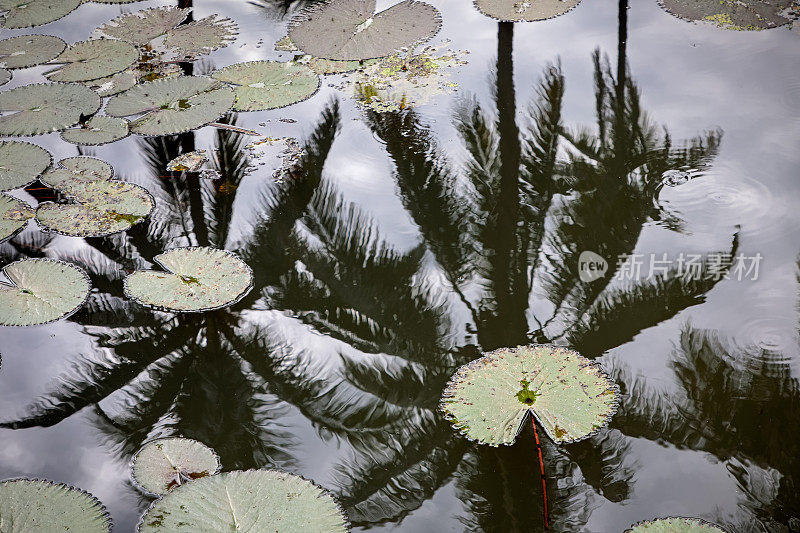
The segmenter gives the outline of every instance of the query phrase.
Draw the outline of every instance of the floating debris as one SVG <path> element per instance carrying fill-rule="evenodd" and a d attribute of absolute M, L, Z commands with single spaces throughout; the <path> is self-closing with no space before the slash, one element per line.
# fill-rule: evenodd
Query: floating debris
<path fill-rule="evenodd" d="M 203 165 L 209 162 L 209 153 L 205 150 L 201 150 L 199 151 L 193 151 L 182 154 L 170 161 L 167 165 L 166 170 L 172 172 L 196 172 L 200 170 Z"/>

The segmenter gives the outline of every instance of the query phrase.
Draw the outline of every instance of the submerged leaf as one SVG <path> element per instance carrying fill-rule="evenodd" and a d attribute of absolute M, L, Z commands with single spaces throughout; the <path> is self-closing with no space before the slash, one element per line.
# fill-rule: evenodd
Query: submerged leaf
<path fill-rule="evenodd" d="M 9 69 L 27 68 L 48 62 L 56 57 L 64 51 L 66 44 L 63 40 L 57 37 L 48 35 L 26 35 L 0 40 L 0 66 Z"/>
<path fill-rule="evenodd" d="M 23 230 L 29 219 L 33 218 L 34 214 L 33 210 L 27 203 L 5 194 L 0 194 L 0 243 L 13 237 Z"/>
<path fill-rule="evenodd" d="M 530 345 L 496 350 L 460 368 L 450 382 L 444 392 L 441 407 L 456 428 L 470 439 L 493 445 L 513 443 L 529 413 L 533 415 L 551 439 L 557 443 L 573 442 L 587 437 L 610 421 L 618 403 L 618 388 L 595 364 L 573 351 L 560 347 L 545 345 Z"/>
<path fill-rule="evenodd" d="M 114 19 L 98 28 L 100 33 L 112 38 L 126 41 L 135 45 L 143 45 L 164 34 L 185 20 L 191 10 L 171 7 L 157 7 L 123 15 Z"/>
<path fill-rule="evenodd" d="M 332 0 L 310 8 L 301 13 L 293 23 L 289 33 L 290 40 L 304 52 L 318 58 L 340 60 L 359 60 L 383 57 L 401 49 L 429 39 L 437 33 L 441 24 L 439 12 L 436 8 L 426 3 L 413 0 L 405 0 L 375 15 L 376 0 Z"/>
<path fill-rule="evenodd" d="M 213 450 L 202 443 L 191 439 L 181 438 L 165 438 L 152 441 L 144 445 L 132 459 L 131 468 L 131 475 L 134 485 L 145 493 L 153 495 L 163 495 L 187 481 L 209 476 L 218 473 L 220 466 L 219 458 Z"/>
<path fill-rule="evenodd" d="M 235 111 L 254 111 L 272 109 L 286 106 L 310 98 L 318 90 L 320 82 L 318 76 L 306 66 L 290 62 L 262 61 L 233 64 L 213 73 L 212 77 L 218 80 L 237 85 L 235 89 L 236 100 L 234 106 Z"/>
<path fill-rule="evenodd" d="M 475 0 L 476 7 L 485 15 L 503 21 L 538 21 L 553 18 L 569 11 L 578 5 L 581 0 Z"/>
<path fill-rule="evenodd" d="M 107 39 L 94 39 L 73 44 L 57 57 L 54 62 L 64 64 L 55 70 L 46 73 L 49 79 L 54 81 L 71 82 L 94 80 L 112 75 L 124 70 L 136 62 L 139 57 L 139 51 L 132 44 L 122 41 Z"/>
<path fill-rule="evenodd" d="M 52 159 L 48 151 L 35 144 L 19 141 L 0 141 L 0 191 L 6 191 L 27 186 L 35 180 L 50 166 Z"/>
<path fill-rule="evenodd" d="M 85 533 L 108 533 L 111 529 L 111 522 L 104 506 L 92 495 L 79 489 L 43 480 L 16 479 L 0 482 L 0 515 L 3 532 L 24 532 L 53 533 L 66 531 Z"/>
<path fill-rule="evenodd" d="M 91 118 L 80 128 L 67 130 L 62 132 L 61 136 L 64 141 L 74 144 L 81 145 L 99 145 L 114 142 L 123 138 L 129 134 L 129 128 L 128 121 L 124 119 L 98 115 Z"/>
<path fill-rule="evenodd" d="M 84 304 L 91 288 L 91 284 L 88 277 L 83 270 L 72 264 L 47 258 L 17 260 L 5 266 L 3 272 L 11 282 L 0 282 L 0 326 L 27 326 L 47 323 L 72 315 Z"/>
<path fill-rule="evenodd" d="M 100 97 L 93 91 L 84 85 L 63 83 L 47 83 L 22 86 L 0 93 L 0 113 L 14 112 L 0 116 L 0 135 L 19 136 L 31 136 L 66 129 L 80 122 L 81 118 L 90 116 L 98 110 L 101 104 Z"/>
<path fill-rule="evenodd" d="M 238 531 L 251 531 L 255 532 L 278 531 L 285 533 L 330 533 L 347 531 L 347 522 L 345 516 L 332 496 L 323 489 L 298 476 L 272 470 L 250 470 L 229 472 L 205 478 L 180 486 L 155 502 L 141 519 L 138 529 L 139 533 L 156 532 Z"/>
<path fill-rule="evenodd" d="M 191 58 L 209 53 L 215 50 L 226 46 L 233 42 L 238 34 L 238 27 L 231 19 L 212 15 L 185 25 L 178 26 L 168 32 L 164 40 L 164 45 L 175 52 L 179 56 Z"/>
<path fill-rule="evenodd" d="M 791 12 L 792 0 L 739 0 L 735 1 L 705 0 L 661 0 L 661 4 L 665 10 L 682 19 L 712 23 L 718 27 L 730 30 L 757 30 L 768 29 L 792 23 Z"/>
<path fill-rule="evenodd" d="M 12 29 L 24 28 L 46 24 L 57 20 L 67 15 L 79 6 L 83 0 L 0 0 L 0 12 L 6 13 L 0 17 L 0 27 Z"/>
<path fill-rule="evenodd" d="M 664 518 L 652 521 L 648 521 L 637 523 L 624 533 L 725 533 L 723 529 L 716 525 L 697 518 Z"/>

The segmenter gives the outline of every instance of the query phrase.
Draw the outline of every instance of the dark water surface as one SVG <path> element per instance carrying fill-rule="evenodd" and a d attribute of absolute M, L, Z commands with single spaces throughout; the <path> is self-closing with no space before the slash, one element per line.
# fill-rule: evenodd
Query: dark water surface
<path fill-rule="evenodd" d="M 737 532 L 800 531 L 800 406 L 798 333 L 800 218 L 800 36 L 786 27 L 762 32 L 733 32 L 677 20 L 651 0 L 633 1 L 622 25 L 617 2 L 586 0 L 563 17 L 539 23 L 500 24 L 480 14 L 468 0 L 430 0 L 442 11 L 443 29 L 432 42 L 471 52 L 453 75 L 459 90 L 408 112 L 364 113 L 334 76 L 313 98 L 290 108 L 238 115 L 238 125 L 272 136 L 296 136 L 308 155 L 281 184 L 271 177 L 280 160 L 265 156 L 243 173 L 246 139 L 208 129 L 148 144 L 134 137 L 88 152 L 113 163 L 118 175 L 147 186 L 160 202 L 151 222 L 108 239 L 41 238 L 34 227 L 0 250 L 3 264 L 23 255 L 44 254 L 78 262 L 90 271 L 97 291 L 86 310 L 53 325 L 1 330 L 0 417 L 17 429 L 0 429 L 0 477 L 31 476 L 65 482 L 91 491 L 109 507 L 117 531 L 130 532 L 149 503 L 128 481 L 128 460 L 144 441 L 157 436 L 182 435 L 204 441 L 219 453 L 225 470 L 276 467 L 311 478 L 337 495 L 357 531 L 540 531 L 543 527 L 538 466 L 528 425 L 514 446 L 495 449 L 469 443 L 456 435 L 436 410 L 442 389 L 453 369 L 488 349 L 534 341 L 567 344 L 598 361 L 624 391 L 622 403 L 610 426 L 586 441 L 561 447 L 544 442 L 553 531 L 617 532 L 640 520 L 672 515 L 704 517 Z M 154 313 L 122 300 L 121 278 L 167 247 L 206 243 L 239 252 L 256 271 L 256 291 L 233 308 L 194 316 Z M 290 57 L 272 50 L 300 3 L 195 0 L 195 19 L 218 12 L 239 23 L 239 40 L 194 69 L 204 71 L 245 60 Z M 647 279 L 651 254 L 658 259 L 712 253 L 761 257 L 758 274 L 691 281 Z M 166 162 L 180 152 L 216 144 L 223 158 L 224 189 L 164 173 Z M 171 2 L 142 2 L 121 6 L 90 4 L 38 30 L 76 42 L 119 13 Z M 583 250 L 605 256 L 614 272 L 619 255 L 643 261 L 640 279 L 580 281 L 577 260 Z M 581 164 L 564 138 L 553 164 L 547 125 L 558 108 L 565 127 L 594 135 L 597 165 Z M 58 159 L 77 154 L 55 134 L 34 138 Z M 7 88 L 43 80 L 39 67 L 17 72 Z M 689 182 L 662 186 L 664 171 L 684 169 Z M 598 137 L 598 100 L 605 137 Z M 627 24 L 627 46 L 618 45 Z M 664 149 L 665 127 L 672 145 Z"/>

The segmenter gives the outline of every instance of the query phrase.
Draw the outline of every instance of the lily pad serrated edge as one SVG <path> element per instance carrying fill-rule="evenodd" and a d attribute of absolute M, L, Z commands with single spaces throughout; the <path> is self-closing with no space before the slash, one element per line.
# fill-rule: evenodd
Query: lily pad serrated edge
<path fill-rule="evenodd" d="M 130 121 L 125 118 L 121 117 L 109 117 L 105 115 L 93 115 L 89 120 L 97 117 L 118 118 L 125 121 L 127 127 L 127 131 L 124 136 L 119 138 L 112 141 L 105 142 L 99 143 L 76 143 L 67 140 L 63 138 L 63 134 L 69 131 L 77 129 L 84 129 L 82 128 L 69 128 L 65 130 L 62 130 L 59 134 L 62 140 L 63 141 L 76 146 L 102 146 L 107 144 L 111 144 L 122 140 L 132 135 L 130 128 Z M 140 0 L 133 0 L 136 1 L 142 1 Z"/>
<path fill-rule="evenodd" d="M 52 155 L 51 158 L 51 164 L 38 178 L 43 184 L 52 189 L 59 190 L 57 187 L 42 179 L 47 172 L 47 170 L 66 170 L 72 172 L 71 170 L 60 164 L 67 159 L 75 159 L 79 158 L 84 159 L 91 159 L 99 161 L 109 166 L 112 176 L 105 181 L 115 180 L 115 170 L 112 164 L 104 160 L 94 156 L 84 155 L 77 155 L 63 158 L 58 163 L 59 167 L 54 167 L 52 164 Z M 91 178 L 99 181 L 102 178 Z"/>
<path fill-rule="evenodd" d="M 103 97 L 101 97 L 92 89 L 78 82 L 46 81 L 48 82 L 42 82 L 18 86 L 7 90 L 10 91 L 27 87 L 32 87 L 44 85 L 60 85 L 64 86 L 75 85 L 80 85 L 90 90 L 97 99 L 96 101 L 98 105 L 89 115 L 83 115 L 86 116 L 92 116 L 98 112 L 103 106 Z M 24 135 L 10 136 L 2 136 L 4 139 L 15 140 L 21 137 L 37 137 L 66 130 L 72 128 L 80 122 L 78 120 L 74 123 L 60 129 L 52 129 L 38 133 Z M 9 110 L 14 115 L 27 110 Z"/>
<path fill-rule="evenodd" d="M 65 487 L 67 489 L 71 491 L 78 492 L 89 497 L 97 503 L 101 513 L 102 518 L 104 519 L 109 532 L 113 531 L 113 520 L 108 510 L 101 500 L 91 493 L 81 488 L 64 483 L 40 478 L 17 477 L 13 478 L 0 480 L 0 484 L 10 482 L 21 481 L 40 482 L 52 485 Z M 54 260 L 57 261 L 64 263 L 64 261 Z"/>
<path fill-rule="evenodd" d="M 8 139 L 10 138 L 0 138 L 0 143 L 3 142 L 11 144 L 15 143 L 19 143 L 31 145 L 40 148 L 46 152 L 49 156 L 49 160 L 48 164 L 42 172 L 40 173 L 29 182 L 19 187 L 5 191 L 0 190 L 0 192 L 5 192 L 18 189 L 24 188 L 31 184 L 40 179 L 43 174 L 53 166 L 53 156 L 51 152 L 38 144 L 18 139 L 19 138 Z"/>
<path fill-rule="evenodd" d="M 464 378 L 464 374 L 476 366 L 480 366 L 487 360 L 491 359 L 495 352 L 505 349 L 536 348 L 558 349 L 571 351 L 587 361 L 587 366 L 595 367 L 599 376 L 607 380 L 612 385 L 608 388 L 614 392 L 614 398 L 605 423 L 584 436 L 575 439 L 556 441 L 547 435 L 556 446 L 578 442 L 590 438 L 608 426 L 613 417 L 618 411 L 621 400 L 620 386 L 604 371 L 598 362 L 587 358 L 576 351 L 566 346 L 551 344 L 531 344 L 527 345 L 521 345 L 511 348 L 499 348 L 486 353 L 481 357 L 459 367 L 445 387 L 439 405 L 439 410 L 457 433 L 469 441 L 498 448 L 501 444 L 508 446 L 515 444 L 516 440 L 529 416 L 538 420 L 532 408 L 528 407 L 526 415 L 519 427 L 513 441 L 506 443 L 486 443 L 473 438 L 464 431 L 456 426 L 457 419 L 446 409 L 446 400 L 450 398 L 454 387 Z"/>
<path fill-rule="evenodd" d="M 478 7 L 477 0 L 473 0 L 473 5 L 477 11 L 488 18 L 502 22 L 521 23 L 532 23 L 541 22 L 554 19 L 567 14 L 577 8 L 582 4 L 583 0 L 579 0 L 578 3 L 565 11 L 556 15 L 533 21 L 530 21 L 522 19 L 502 19 L 488 14 Z M 656 1 L 660 4 L 660 0 Z"/>
<path fill-rule="evenodd" d="M 716 527 L 722 531 L 727 532 L 727 530 L 718 524 L 701 518 L 696 517 L 674 516 L 667 516 L 663 517 L 659 517 L 647 520 L 642 520 L 635 523 L 622 532 L 625 533 L 631 533 L 635 527 L 647 525 L 661 520 L 678 519 L 697 521 L 699 525 Z"/>
<path fill-rule="evenodd" d="M 291 63 L 304 66 L 306 68 L 317 77 L 317 88 L 308 96 L 300 100 L 280 106 L 272 107 L 260 111 L 270 111 L 276 109 L 280 109 L 295 105 L 310 99 L 317 95 L 321 88 L 322 84 L 322 75 L 315 72 L 308 65 L 291 60 L 286 62 L 273 61 L 277 63 Z M 244 85 L 239 85 L 229 82 L 224 82 L 213 77 L 213 73 L 236 65 L 247 65 L 253 63 L 261 63 L 270 61 L 272 60 L 254 60 L 251 61 L 236 63 L 218 69 L 211 73 L 210 77 L 231 88 L 234 92 L 234 102 L 232 110 L 238 113 L 241 112 L 260 112 L 256 110 L 251 111 L 245 110 L 237 110 L 237 104 L 236 89 L 239 87 L 249 87 Z"/>
<path fill-rule="evenodd" d="M 717 25 L 711 20 L 699 19 L 692 19 L 679 14 L 668 8 L 662 0 L 656 0 L 657 5 L 667 13 L 672 16 L 682 21 L 698 25 L 729 31 L 732 31 L 723 26 L 721 27 Z M 786 18 L 786 21 L 775 26 L 767 26 L 754 29 L 745 29 L 744 31 L 754 32 L 775 29 L 783 27 L 794 22 L 795 18 Z M 678 517 L 668 517 L 671 518 L 680 518 Z"/>
<path fill-rule="evenodd" d="M 161 271 L 151 269 L 137 270 L 144 272 L 153 271 L 163 273 L 175 274 L 160 262 L 159 257 L 164 254 L 173 250 L 183 249 L 187 250 L 194 249 L 212 249 L 221 251 L 231 256 L 236 258 L 246 265 L 250 274 L 248 287 L 234 300 L 224 305 L 196 310 L 177 310 L 161 306 L 145 303 L 140 300 L 129 292 L 128 283 L 129 274 L 123 280 L 123 294 L 129 299 L 143 306 L 160 311 L 171 313 L 200 313 L 218 310 L 230 307 L 238 303 L 254 289 L 254 274 L 252 268 L 238 255 L 228 250 L 224 249 L 207 246 L 186 246 L 184 247 L 177 247 L 168 249 L 152 259 L 154 263 L 161 267 Z"/>
<path fill-rule="evenodd" d="M 169 437 L 162 437 L 150 440 L 142 444 L 138 451 L 134 454 L 129 463 L 129 474 L 131 481 L 135 488 L 139 490 L 143 494 L 160 499 L 164 495 L 151 492 L 146 489 L 142 486 L 134 475 L 133 469 L 140 452 L 146 447 L 159 441 L 172 440 L 176 439 L 194 442 L 200 444 L 210 450 L 216 459 L 218 465 L 216 471 L 208 475 L 211 476 L 219 474 L 222 468 L 221 459 L 218 454 L 213 448 L 198 440 L 180 436 L 171 436 Z"/>
<path fill-rule="evenodd" d="M 4 195 L 20 202 L 26 205 L 34 212 L 34 216 L 26 220 L 23 225 L 9 235 L 4 238 L 0 238 L 0 244 L 7 242 L 11 240 L 17 236 L 29 226 L 30 220 L 35 219 L 35 213 L 36 209 L 23 200 L 6 194 L 4 192 L 0 192 L 0 196 Z"/>
<path fill-rule="evenodd" d="M 28 35 L 22 35 L 10 37 L 1 40 L 8 40 L 13 39 L 17 37 L 27 37 L 36 36 L 53 37 L 62 41 L 63 45 L 64 45 L 57 55 L 49 60 L 43 63 L 26 64 L 25 66 L 15 67 L 0 67 L 0 68 L 4 68 L 10 71 L 22 69 L 30 68 L 38 66 L 45 65 L 54 59 L 62 54 L 66 49 L 69 45 L 64 40 L 57 36 L 46 34 L 32 34 Z"/>
<path fill-rule="evenodd" d="M 31 24 L 26 26 L 9 28 L 5 26 L 6 15 L 0 16 L 0 29 L 12 30 L 25 29 L 47 25 L 60 20 L 64 18 L 73 12 L 81 6 L 85 2 L 81 1 L 72 9 L 68 12 L 54 20 L 47 22 L 39 24 Z"/>

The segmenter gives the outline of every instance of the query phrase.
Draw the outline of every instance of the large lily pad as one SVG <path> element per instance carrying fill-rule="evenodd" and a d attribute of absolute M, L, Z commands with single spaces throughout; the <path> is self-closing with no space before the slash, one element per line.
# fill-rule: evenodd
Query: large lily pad
<path fill-rule="evenodd" d="M 664 518 L 652 521 L 648 521 L 637 523 L 624 533 L 726 533 L 723 529 L 716 525 L 697 518 Z"/>
<path fill-rule="evenodd" d="M 553 18 L 569 11 L 579 4 L 581 0 L 475 0 L 475 5 L 483 14 L 501 21 L 538 21 Z"/>
<path fill-rule="evenodd" d="M 149 270 L 133 272 L 124 279 L 124 291 L 127 296 L 144 305 L 164 310 L 182 312 L 200 312 L 223 308 L 234 304 L 243 298 L 253 287 L 253 274 L 251 268 L 237 256 L 227 251 L 208 247 L 184 247 L 170 250 L 155 257 L 154 261 L 167 272 Z"/>
<path fill-rule="evenodd" d="M 5 194 L 0 194 L 0 243 L 15 236 L 25 228 L 29 219 L 33 218 L 34 214 L 34 210 L 26 203 L 18 199 Z"/>
<path fill-rule="evenodd" d="M 61 63 L 62 65 L 46 74 L 53 81 L 69 82 L 86 81 L 107 77 L 122 71 L 134 64 L 139 57 L 139 50 L 131 44 L 123 41 L 108 39 L 94 39 L 73 44 L 55 59 L 55 63 Z"/>
<path fill-rule="evenodd" d="M 27 68 L 47 62 L 55 58 L 64 51 L 66 44 L 63 40 L 57 37 L 48 35 L 26 35 L 0 40 L 0 66 L 9 69 Z"/>
<path fill-rule="evenodd" d="M 788 24 L 792 21 L 788 14 L 794 0 L 661 0 L 662 6 L 669 12 L 682 19 L 712 23 L 721 28 L 732 30 L 759 30 L 772 28 Z"/>
<path fill-rule="evenodd" d="M 0 141 L 0 191 L 6 191 L 26 186 L 36 180 L 51 164 L 52 158 L 49 152 L 37 145 L 20 141 Z"/>
<path fill-rule="evenodd" d="M 204 478 L 178 487 L 153 504 L 141 520 L 138 529 L 140 533 L 159 532 L 238 531 L 296 533 L 330 533 L 347 531 L 347 522 L 343 513 L 331 495 L 316 485 L 298 476 L 282 472 L 265 470 L 251 470 L 231 472 Z"/>
<path fill-rule="evenodd" d="M 101 102 L 100 97 L 85 85 L 61 83 L 47 83 L 22 86 L 0 93 L 0 113 L 10 113 L 0 117 L 0 135 L 19 136 L 31 136 L 66 129 L 80 122 L 83 117 L 91 116 L 99 109 Z"/>
<path fill-rule="evenodd" d="M 554 442 L 565 443 L 577 441 L 587 437 L 608 423 L 618 404 L 618 388 L 592 362 L 573 351 L 564 348 L 546 345 L 530 345 L 496 350 L 460 368 L 449 383 L 444 393 L 441 407 L 456 429 L 470 439 L 495 446 L 513 443 L 528 415 L 532 414 Z"/>
<path fill-rule="evenodd" d="M 179 57 L 192 58 L 207 54 L 215 50 L 226 46 L 234 41 L 238 33 L 238 27 L 231 19 L 214 15 L 183 25 L 178 26 L 167 32 L 164 41 L 164 45 Z"/>
<path fill-rule="evenodd" d="M 144 115 L 132 121 L 130 127 L 133 133 L 152 136 L 175 134 L 195 129 L 214 121 L 232 109 L 235 97 L 232 89 L 218 81 L 209 78 L 196 76 L 183 76 L 179 77 L 162 79 L 138 85 L 127 91 L 110 99 L 105 109 L 106 115 L 120 117 L 142 114 Z"/>
<path fill-rule="evenodd" d="M 131 468 L 131 479 L 138 488 L 148 494 L 160 496 L 187 482 L 218 473 L 220 466 L 219 458 L 213 450 L 202 443 L 191 439 L 181 438 L 165 438 L 152 441 L 144 445 L 132 459 Z"/>
<path fill-rule="evenodd" d="M 171 7 L 159 7 L 142 10 L 134 13 L 122 15 L 99 27 L 98 31 L 102 34 L 115 39 L 119 39 L 137 45 L 143 45 L 164 34 L 185 20 L 191 10 Z"/>
<path fill-rule="evenodd" d="M 0 18 L 0 27 L 13 29 L 24 28 L 46 24 L 62 18 L 78 7 L 83 0 L 0 0 L 0 12 L 6 12 Z"/>
<path fill-rule="evenodd" d="M 91 288 L 91 284 L 88 277 L 83 270 L 72 264 L 48 258 L 37 258 L 15 261 L 5 266 L 2 271 L 11 282 L 0 282 L 0 326 L 27 326 L 47 323 L 70 316 L 84 304 Z M 3 508 L 0 504 L 0 515 Z"/>
<path fill-rule="evenodd" d="M 98 115 L 91 118 L 79 128 L 66 130 L 61 135 L 63 140 L 70 143 L 80 145 L 99 145 L 114 142 L 123 138 L 129 134 L 129 128 L 128 121 L 125 119 Z"/>
<path fill-rule="evenodd" d="M 376 0 L 333 0 L 304 10 L 293 22 L 288 34 L 293 43 L 307 54 L 323 59 L 346 60 L 358 60 L 384 57 L 400 49 L 429 39 L 437 33 L 441 24 L 439 12 L 436 8 L 426 3 L 413 0 L 405 0 L 375 15 Z"/>
<path fill-rule="evenodd" d="M 286 106 L 309 98 L 318 91 L 320 79 L 309 67 L 291 62 L 260 61 L 232 64 L 213 73 L 212 77 L 218 80 L 237 85 L 235 89 L 236 100 L 233 109 L 237 111 L 252 111 L 272 109 Z"/>
<path fill-rule="evenodd" d="M 111 529 L 111 521 L 105 508 L 94 496 L 79 489 L 42 480 L 16 479 L 0 482 L 0 524 L 4 533 L 61 533 L 65 532 L 96 533 L 108 533 Z"/>

